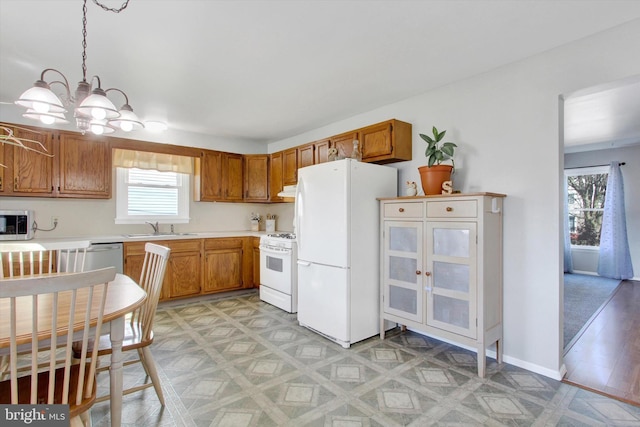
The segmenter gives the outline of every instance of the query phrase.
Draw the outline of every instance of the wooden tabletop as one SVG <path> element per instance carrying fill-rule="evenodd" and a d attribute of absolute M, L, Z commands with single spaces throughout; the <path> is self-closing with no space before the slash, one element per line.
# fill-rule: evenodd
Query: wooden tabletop
<path fill-rule="evenodd" d="M 107 323 L 112 320 L 123 316 L 141 306 L 146 298 L 146 292 L 131 278 L 122 274 L 117 274 L 114 280 L 108 284 L 103 323 Z M 17 328 L 17 338 L 18 344 L 25 344 L 31 342 L 32 296 L 17 298 L 18 323 Z M 40 332 L 39 339 L 47 339 L 50 335 L 52 315 L 51 310 L 51 294 L 43 294 L 38 299 L 38 319 Z M 9 347 L 10 339 L 10 329 L 9 318 L 10 302 L 9 298 L 2 298 L 0 302 L 0 348 Z M 88 289 L 80 289 L 77 296 L 76 307 L 76 317 L 77 321 L 74 325 L 74 331 L 83 330 L 83 322 L 86 311 Z M 67 315 L 59 314 L 57 322 L 57 336 L 67 335 L 69 318 Z M 104 285 L 99 285 L 95 288 L 94 303 L 91 310 L 97 314 L 91 317 L 97 319 L 100 300 L 99 295 L 104 289 Z M 59 293 L 58 308 L 70 305 L 71 291 Z"/>

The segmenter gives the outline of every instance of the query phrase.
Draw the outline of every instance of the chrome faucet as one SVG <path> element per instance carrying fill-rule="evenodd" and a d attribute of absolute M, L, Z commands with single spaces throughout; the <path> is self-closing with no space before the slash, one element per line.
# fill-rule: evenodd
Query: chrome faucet
<path fill-rule="evenodd" d="M 157 221 L 154 225 L 154 223 L 147 221 L 145 223 L 149 224 L 153 229 L 155 235 L 159 234 L 159 225 Z"/>

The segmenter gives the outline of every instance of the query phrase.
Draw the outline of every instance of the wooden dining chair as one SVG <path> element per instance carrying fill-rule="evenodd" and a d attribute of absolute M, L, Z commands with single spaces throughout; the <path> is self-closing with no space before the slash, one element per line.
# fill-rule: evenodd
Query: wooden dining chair
<path fill-rule="evenodd" d="M 0 404 L 68 404 L 72 425 L 90 423 L 89 410 L 95 401 L 96 391 L 95 381 L 97 357 L 97 349 L 91 349 L 90 343 L 101 335 L 106 297 L 109 284 L 116 276 L 115 268 L 109 268 L 85 272 L 6 279 L 0 285 L 0 300 L 5 321 L 0 324 L 1 336 L 9 336 L 10 378 L 0 382 Z M 24 366 L 26 370 L 18 370 L 19 359 L 17 354 L 27 349 L 31 351 Z M 71 348 L 75 341 L 78 360 L 74 360 Z M 49 366 L 42 370 L 38 363 L 45 358 Z M 63 362 L 59 358 L 62 352 L 65 356 Z"/>
<path fill-rule="evenodd" d="M 123 366 L 141 363 L 148 378 L 152 379 L 150 383 L 146 382 L 141 385 L 131 387 L 123 390 L 124 396 L 153 386 L 161 404 L 165 405 L 163 394 L 155 363 L 149 347 L 153 342 L 153 324 L 165 274 L 166 266 L 170 253 L 170 248 L 151 243 L 145 243 L 145 255 L 138 284 L 148 293 L 144 304 L 131 314 L 129 320 L 126 324 L 122 350 L 123 354 L 128 351 L 137 350 L 137 358 L 124 361 Z M 98 356 L 111 355 L 111 343 L 108 337 L 104 336 L 100 338 Z M 98 397 L 96 401 L 100 402 L 109 399 L 108 395 Z M 108 370 L 109 366 L 98 367 L 98 373 Z"/>
<path fill-rule="evenodd" d="M 0 243 L 0 280 L 10 278 L 58 272 L 79 272 L 84 271 L 86 252 L 92 242 L 85 240 L 78 241 L 66 241 L 39 243 L 27 242 Z"/>
<path fill-rule="evenodd" d="M 79 241 L 66 241 L 39 243 L 27 242 L 20 242 L 0 243 L 0 281 L 19 277 L 32 276 L 40 274 L 51 274 L 57 272 L 84 272 L 86 253 L 91 243 L 88 239 Z M 9 356 L 0 356 L 0 381 L 8 375 Z"/>

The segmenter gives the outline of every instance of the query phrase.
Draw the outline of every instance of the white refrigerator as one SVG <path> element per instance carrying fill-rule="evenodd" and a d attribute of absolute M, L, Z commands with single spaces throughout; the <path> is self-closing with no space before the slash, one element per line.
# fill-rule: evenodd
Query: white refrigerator
<path fill-rule="evenodd" d="M 295 202 L 295 225 L 298 248 L 298 320 L 300 324 L 348 348 L 351 344 L 373 336 L 379 333 L 379 256 L 379 197 L 397 197 L 397 169 L 390 167 L 344 159 L 306 167 L 299 170 Z"/>

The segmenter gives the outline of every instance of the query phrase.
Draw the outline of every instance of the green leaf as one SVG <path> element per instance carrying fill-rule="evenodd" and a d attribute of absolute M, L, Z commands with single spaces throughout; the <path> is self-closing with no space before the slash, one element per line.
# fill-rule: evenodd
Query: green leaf
<path fill-rule="evenodd" d="M 430 158 L 429 156 L 428 162 L 428 166 L 430 167 L 434 165 L 435 161 L 435 157 L 431 156 Z"/>
<path fill-rule="evenodd" d="M 435 141 L 430 137 L 429 136 L 424 134 L 420 134 L 420 137 L 425 141 L 429 143 L 431 143 Z"/>
<path fill-rule="evenodd" d="M 454 154 L 454 150 L 455 144 L 450 143 L 446 143 L 441 147 L 441 151 L 447 155 L 449 156 L 453 156 Z"/>
<path fill-rule="evenodd" d="M 437 139 L 438 142 L 442 140 L 446 133 L 446 130 L 438 134 Z"/>

